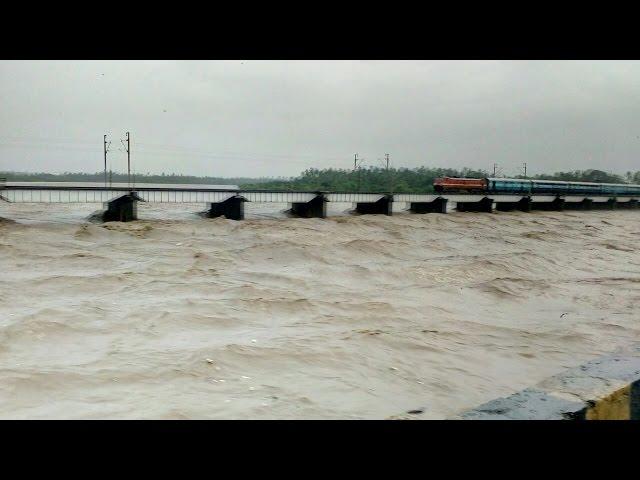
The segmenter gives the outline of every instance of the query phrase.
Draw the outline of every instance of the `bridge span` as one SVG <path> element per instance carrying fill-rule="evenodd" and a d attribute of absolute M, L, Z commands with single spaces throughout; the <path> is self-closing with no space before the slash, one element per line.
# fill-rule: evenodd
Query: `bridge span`
<path fill-rule="evenodd" d="M 0 183 L 0 201 L 12 203 L 101 203 L 105 204 L 104 221 L 128 221 L 137 219 L 137 202 L 166 203 L 202 203 L 210 205 L 208 217 L 224 216 L 230 219 L 240 220 L 244 218 L 244 202 L 269 203 L 291 203 L 291 213 L 300 216 L 326 218 L 326 202 L 355 203 L 355 211 L 364 214 L 379 214 L 392 215 L 392 204 L 405 203 L 411 213 L 446 213 L 449 207 L 461 211 L 484 212 L 518 210 L 524 211 L 539 210 L 577 210 L 627 208 L 637 208 L 640 198 L 596 195 L 566 195 L 438 194 L 367 192 L 276 191 L 272 190 L 246 190 L 231 186 L 218 186 L 211 188 L 204 186 L 122 185 L 108 186 L 70 184 Z"/>

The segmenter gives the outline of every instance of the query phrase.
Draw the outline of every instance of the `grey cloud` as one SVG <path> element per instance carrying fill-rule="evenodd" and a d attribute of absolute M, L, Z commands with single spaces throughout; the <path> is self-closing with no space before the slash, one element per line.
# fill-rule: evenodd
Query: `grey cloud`
<path fill-rule="evenodd" d="M 522 162 L 527 162 L 531 173 L 593 167 L 620 172 L 640 169 L 640 62 L 630 61 L 264 61 L 239 60 L 235 61 L 76 61 L 0 61 L 0 170 L 95 171 L 102 169 L 102 134 L 109 134 L 115 148 L 128 129 L 133 139 L 132 162 L 138 172 L 172 171 L 193 174 L 232 176 L 294 175 L 308 167 L 349 167 L 356 151 L 372 165 L 389 152 L 394 165 L 412 167 L 418 165 L 487 168 L 497 161 L 508 174 L 516 174 Z M 114 149 L 109 156 L 114 170 L 126 169 L 125 154 Z"/>

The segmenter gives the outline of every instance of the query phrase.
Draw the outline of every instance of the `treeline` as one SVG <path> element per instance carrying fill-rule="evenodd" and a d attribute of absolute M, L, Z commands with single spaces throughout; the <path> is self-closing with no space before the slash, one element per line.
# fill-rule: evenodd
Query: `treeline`
<path fill-rule="evenodd" d="M 201 176 L 190 176 L 173 173 L 169 174 L 164 173 L 160 174 L 143 174 L 137 173 L 131 178 L 137 182 L 143 183 L 174 184 L 216 184 L 223 185 L 227 184 L 238 185 L 245 183 L 260 184 L 260 183 L 275 180 L 271 178 L 230 177 L 232 178 Z M 27 182 L 31 181 L 52 182 L 104 182 L 104 172 L 88 173 L 73 173 L 67 172 L 58 174 L 44 173 L 29 173 L 8 171 L 4 172 L 0 171 L 0 178 L 5 178 L 9 181 L 22 181 Z M 114 183 L 126 183 L 128 178 L 126 173 L 121 173 L 113 172 L 110 180 Z"/>
<path fill-rule="evenodd" d="M 411 169 L 405 168 L 394 168 L 370 167 L 356 170 L 344 169 L 307 169 L 300 176 L 287 179 L 257 183 L 256 182 L 241 184 L 241 188 L 254 189 L 300 190 L 337 191 L 360 191 L 405 193 L 432 192 L 434 179 L 441 176 L 476 178 L 482 178 L 491 176 L 488 171 L 465 168 L 460 170 L 456 169 L 419 167 Z M 602 183 L 635 183 L 640 184 L 640 172 L 628 172 L 623 176 L 592 169 L 542 174 L 527 178 L 569 181 L 578 181 Z"/>
<path fill-rule="evenodd" d="M 420 167 L 412 169 L 406 168 L 385 168 L 373 166 L 356 170 L 344 169 L 307 169 L 300 176 L 284 180 L 279 180 L 260 183 L 251 183 L 241 184 L 242 188 L 251 189 L 304 190 L 337 191 L 391 191 L 399 193 L 424 192 L 429 192 L 433 190 L 433 180 L 438 177 L 447 176 L 461 176 L 475 178 L 486 177 L 488 172 L 481 170 L 465 169 L 436 168 Z"/>
<path fill-rule="evenodd" d="M 326 169 L 309 168 L 296 177 L 265 178 L 189 176 L 172 173 L 156 175 L 148 174 L 135 174 L 135 183 L 202 184 L 225 185 L 238 185 L 246 189 L 333 191 L 361 191 L 407 193 L 422 192 L 427 193 L 433 191 L 433 182 L 435 178 L 444 176 L 474 178 L 484 178 L 492 175 L 485 170 L 419 167 L 415 168 L 385 168 L 372 166 L 355 170 L 330 168 Z M 568 181 L 580 181 L 602 183 L 629 183 L 640 184 L 640 171 L 619 175 L 595 169 L 587 169 L 536 175 L 528 178 Z M 88 173 L 64 173 L 60 174 L 36 173 L 0 172 L 0 178 L 6 177 L 7 181 L 93 182 L 104 182 L 104 172 Z M 127 174 L 113 172 L 111 181 L 115 183 L 127 182 Z"/>
<path fill-rule="evenodd" d="M 588 170 L 579 170 L 564 172 L 557 172 L 553 174 L 545 174 L 537 175 L 531 178 L 540 179 L 556 180 L 567 181 L 577 181 L 601 183 L 627 183 L 640 184 L 640 171 L 632 172 L 628 172 L 624 175 L 620 175 L 609 173 L 599 170 L 590 169 Z"/>

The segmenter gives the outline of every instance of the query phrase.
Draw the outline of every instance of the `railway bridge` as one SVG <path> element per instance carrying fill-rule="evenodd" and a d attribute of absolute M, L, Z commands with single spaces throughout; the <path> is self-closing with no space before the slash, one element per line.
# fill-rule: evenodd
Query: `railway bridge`
<path fill-rule="evenodd" d="M 203 203 L 208 205 L 207 216 L 212 217 L 224 216 L 229 219 L 240 220 L 244 218 L 244 202 L 269 203 L 291 203 L 291 213 L 297 216 L 323 218 L 327 216 L 327 202 L 355 203 L 355 211 L 362 214 L 377 214 L 392 215 L 392 204 L 405 203 L 408 212 L 420 214 L 427 213 L 446 213 L 450 209 L 468 212 L 485 212 L 517 210 L 525 211 L 540 210 L 575 210 L 637 208 L 640 197 L 601 195 L 469 194 L 439 194 L 367 192 L 276 191 L 270 190 L 245 190 L 233 187 L 217 188 L 178 186 L 138 185 L 134 186 L 122 185 L 118 186 L 46 184 L 8 182 L 0 184 L 0 202 L 19 203 L 103 203 L 105 208 L 101 218 L 105 221 L 129 221 L 137 219 L 137 202 L 166 203 Z"/>

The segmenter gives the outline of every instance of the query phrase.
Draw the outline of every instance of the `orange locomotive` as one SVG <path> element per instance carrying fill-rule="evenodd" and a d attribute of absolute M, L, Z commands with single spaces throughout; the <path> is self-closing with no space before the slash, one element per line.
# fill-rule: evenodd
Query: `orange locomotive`
<path fill-rule="evenodd" d="M 437 193 L 449 192 L 472 193 L 483 193 L 487 191 L 487 183 L 486 179 L 468 178 L 443 177 L 441 178 L 436 178 L 433 183 L 434 189 Z"/>

